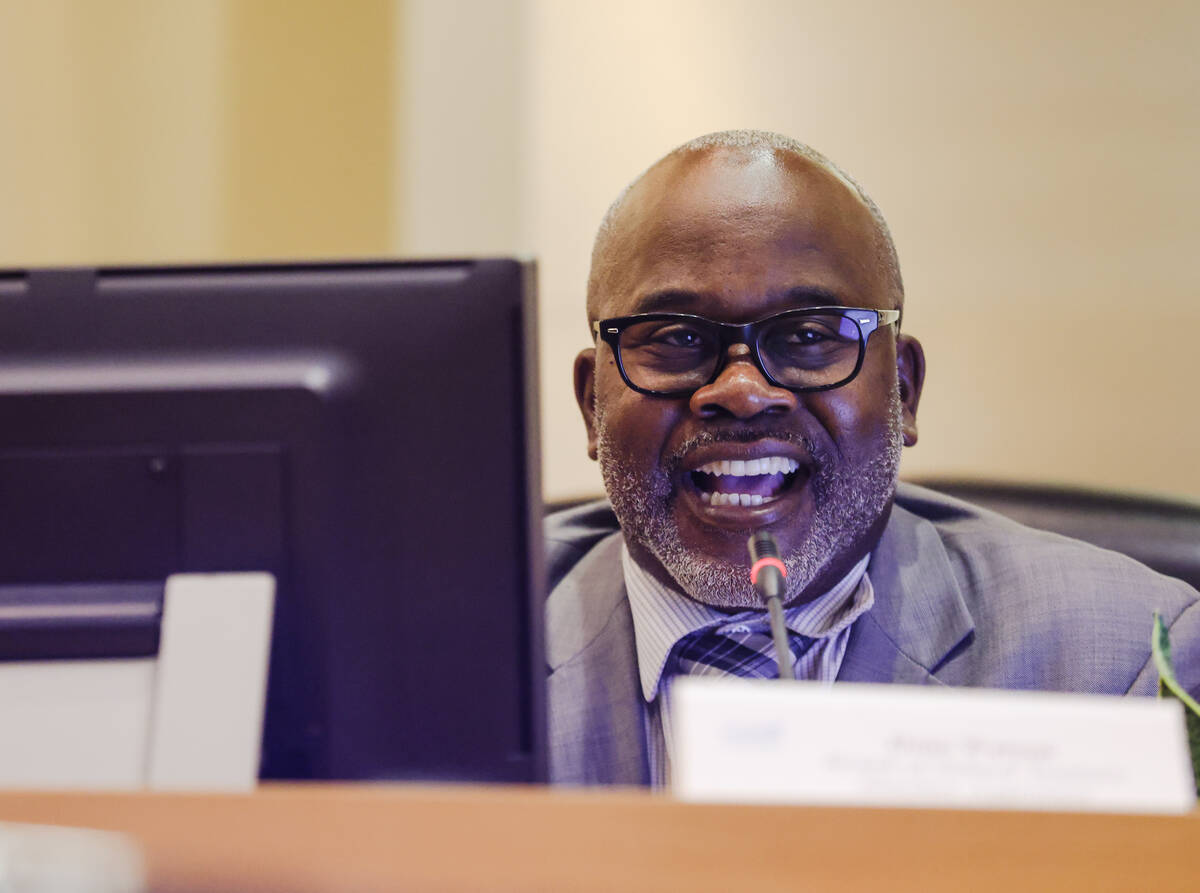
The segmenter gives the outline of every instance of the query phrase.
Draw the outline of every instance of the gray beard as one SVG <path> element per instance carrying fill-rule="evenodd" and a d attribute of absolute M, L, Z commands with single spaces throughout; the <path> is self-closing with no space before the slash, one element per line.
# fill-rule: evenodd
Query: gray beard
<path fill-rule="evenodd" d="M 627 541 L 645 547 L 661 564 L 684 594 L 699 602 L 719 608 L 741 610 L 763 607 L 749 579 L 749 562 L 732 564 L 683 546 L 671 512 L 675 497 L 671 482 L 682 456 L 695 447 L 718 442 L 733 442 L 732 438 L 704 434 L 683 444 L 667 464 L 641 475 L 614 448 L 602 413 L 597 409 L 598 458 L 606 490 Z M 839 556 L 859 542 L 878 521 L 894 495 L 902 446 L 902 408 L 897 387 L 890 398 L 888 424 L 866 461 L 853 466 L 841 462 L 801 434 L 770 432 L 770 436 L 800 444 L 812 458 L 814 471 L 807 484 L 811 489 L 814 511 L 808 534 L 794 550 L 782 557 L 787 568 L 787 602 L 796 598 Z"/>

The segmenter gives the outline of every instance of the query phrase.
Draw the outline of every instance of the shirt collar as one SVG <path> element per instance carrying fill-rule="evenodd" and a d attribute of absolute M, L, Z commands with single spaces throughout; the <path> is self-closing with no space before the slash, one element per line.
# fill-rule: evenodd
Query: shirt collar
<path fill-rule="evenodd" d="M 681 638 L 699 630 L 763 621 L 766 615 L 765 610 L 759 609 L 730 614 L 697 602 L 662 584 L 632 558 L 624 543 L 621 550 L 623 573 L 632 613 L 640 680 L 644 698 L 649 704 L 658 694 L 662 673 L 671 650 Z M 785 609 L 784 618 L 790 631 L 812 638 L 826 638 L 845 628 L 873 606 L 873 591 L 870 585 L 861 586 L 870 557 L 869 553 L 829 590 L 816 599 Z"/>

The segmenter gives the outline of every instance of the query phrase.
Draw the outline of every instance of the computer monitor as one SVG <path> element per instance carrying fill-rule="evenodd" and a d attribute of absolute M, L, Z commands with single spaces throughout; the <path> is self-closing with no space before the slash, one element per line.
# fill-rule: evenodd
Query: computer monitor
<path fill-rule="evenodd" d="M 270 779 L 415 779 L 537 781 L 545 777 L 541 641 L 542 578 L 533 270 L 528 262 L 497 260 L 18 270 L 0 272 L 0 591 L 76 604 L 73 609 L 36 612 L 6 631 L 0 611 L 0 658 L 129 657 L 152 653 L 158 644 L 153 612 L 128 609 L 147 602 L 171 573 L 266 570 L 278 578 L 261 775 Z"/>

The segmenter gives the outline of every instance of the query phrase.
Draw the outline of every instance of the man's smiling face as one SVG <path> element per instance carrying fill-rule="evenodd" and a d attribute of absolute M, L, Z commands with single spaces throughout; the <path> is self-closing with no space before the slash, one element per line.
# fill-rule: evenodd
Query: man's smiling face
<path fill-rule="evenodd" d="M 775 535 L 789 569 L 789 600 L 808 599 L 834 583 L 874 546 L 888 517 L 902 442 L 915 443 L 915 412 L 923 368 L 919 345 L 909 337 L 896 340 L 892 327 L 871 334 L 860 373 L 849 383 L 829 391 L 800 394 L 768 384 L 743 344 L 730 346 L 718 379 L 687 396 L 666 398 L 638 394 L 623 383 L 610 347 L 602 342 L 578 356 L 575 386 L 589 434 L 589 450 L 600 462 L 606 487 L 634 558 L 654 574 L 699 601 L 725 608 L 760 606 L 748 578 L 747 535 L 764 526 Z M 656 311 L 691 313 L 722 322 L 745 323 L 788 309 L 833 305 L 882 309 L 898 307 L 899 289 L 882 262 L 881 235 L 861 198 L 833 173 L 797 156 L 770 151 L 722 148 L 669 157 L 645 175 L 626 196 L 595 258 L 589 320 Z"/>

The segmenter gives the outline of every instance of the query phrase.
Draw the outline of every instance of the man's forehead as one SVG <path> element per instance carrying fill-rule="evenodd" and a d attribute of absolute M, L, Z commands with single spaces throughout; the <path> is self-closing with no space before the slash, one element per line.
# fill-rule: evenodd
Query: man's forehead
<path fill-rule="evenodd" d="M 690 272 L 702 279 L 710 275 L 709 267 L 736 264 L 744 277 L 770 283 L 776 273 L 774 287 L 791 288 L 783 258 L 796 261 L 811 258 L 806 268 L 818 280 L 810 283 L 815 290 L 826 284 L 833 293 L 839 280 L 859 285 L 878 278 L 875 223 L 860 197 L 838 174 L 806 158 L 773 149 L 718 148 L 666 157 L 630 188 L 612 219 L 595 262 L 598 281 L 589 312 L 607 316 L 614 298 L 630 299 L 633 281 L 651 288 L 668 283 L 646 282 L 646 278 L 679 278 L 684 286 Z"/>

